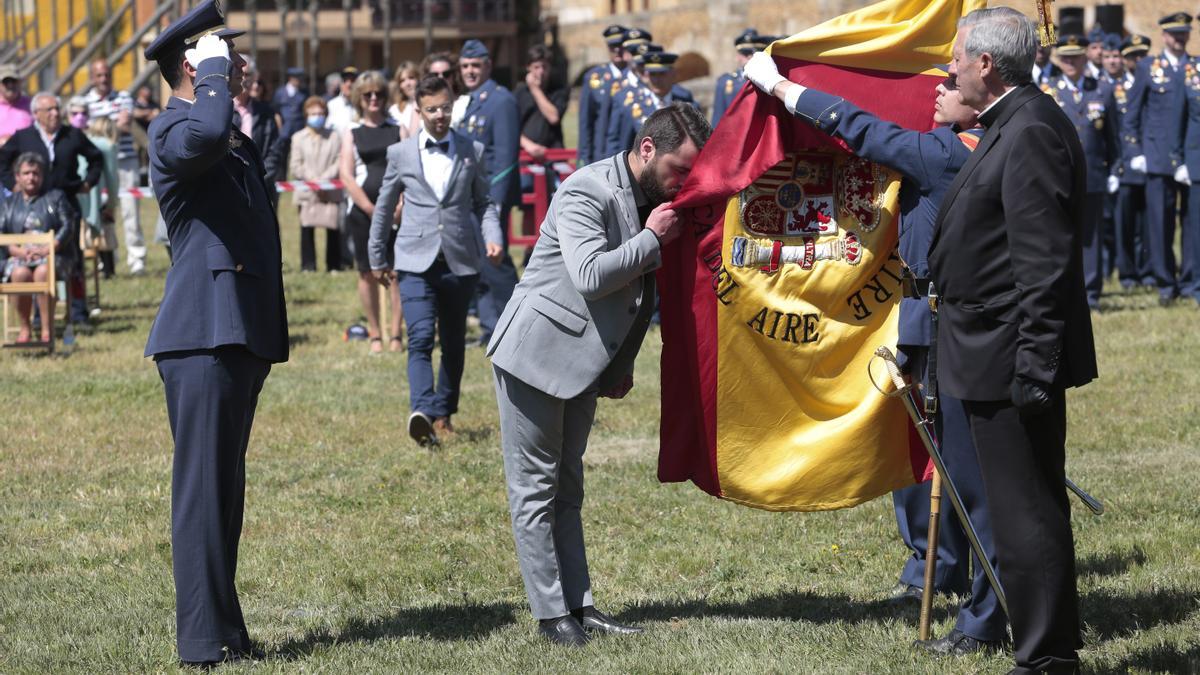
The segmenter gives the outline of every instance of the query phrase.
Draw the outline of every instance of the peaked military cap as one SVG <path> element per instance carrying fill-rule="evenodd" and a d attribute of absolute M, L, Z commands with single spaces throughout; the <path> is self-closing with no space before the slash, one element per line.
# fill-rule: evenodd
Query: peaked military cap
<path fill-rule="evenodd" d="M 1057 51 L 1060 56 L 1076 56 L 1086 54 L 1086 50 L 1087 40 L 1081 35 L 1075 34 L 1061 35 L 1057 45 Z"/>
<path fill-rule="evenodd" d="M 641 66 L 645 64 L 644 56 L 649 53 L 663 51 L 663 46 L 652 43 L 643 43 L 632 47 L 631 52 L 634 56 L 633 60 L 636 65 Z"/>
<path fill-rule="evenodd" d="M 214 34 L 222 38 L 232 38 L 243 35 L 245 31 L 229 29 L 225 25 L 224 13 L 218 0 L 205 0 L 161 31 L 157 37 L 144 49 L 144 57 L 148 60 L 153 60 L 179 53 L 182 49 L 195 44 L 203 35 Z"/>
<path fill-rule="evenodd" d="M 748 28 L 736 37 L 734 43 L 736 49 L 740 52 L 748 55 L 753 53 L 759 49 L 757 40 L 758 36 L 756 29 L 752 28 Z"/>
<path fill-rule="evenodd" d="M 301 67 L 290 67 L 286 69 L 286 77 L 304 78 L 306 75 L 306 70 Z"/>
<path fill-rule="evenodd" d="M 632 52 L 632 47 L 637 45 L 651 42 L 652 36 L 649 32 L 638 28 L 632 28 L 625 32 L 624 40 L 622 42 L 622 47 L 627 50 Z"/>
<path fill-rule="evenodd" d="M 1158 23 L 1162 30 L 1170 32 L 1186 32 L 1191 30 L 1192 16 L 1185 12 L 1176 12 L 1160 19 Z"/>
<path fill-rule="evenodd" d="M 1133 56 L 1148 53 L 1150 49 L 1150 41 L 1148 37 L 1140 35 L 1131 35 L 1121 44 L 1121 52 L 1123 56 Z"/>
<path fill-rule="evenodd" d="M 460 58 L 483 59 L 488 59 L 490 56 L 488 49 L 482 42 L 476 39 L 470 39 L 465 41 L 460 51 Z"/>
<path fill-rule="evenodd" d="M 646 72 L 665 72 L 673 69 L 678 56 L 677 54 L 661 51 L 649 52 L 641 56 L 644 62 L 644 68 Z"/>
<path fill-rule="evenodd" d="M 608 46 L 611 47 L 621 46 L 625 38 L 625 34 L 628 29 L 622 25 L 613 24 L 604 29 L 603 36 Z"/>

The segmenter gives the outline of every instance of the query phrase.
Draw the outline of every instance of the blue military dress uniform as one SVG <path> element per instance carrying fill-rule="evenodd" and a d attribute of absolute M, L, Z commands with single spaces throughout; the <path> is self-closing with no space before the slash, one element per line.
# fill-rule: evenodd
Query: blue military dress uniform
<path fill-rule="evenodd" d="M 458 130 L 474 140 L 485 144 L 484 159 L 489 175 L 491 200 L 499 207 L 505 251 L 503 259 L 498 266 L 489 263 L 481 266 L 477 307 L 481 330 L 481 344 L 486 344 L 517 283 L 517 276 L 514 264 L 507 251 L 510 210 L 520 202 L 520 192 L 518 159 L 520 130 L 518 107 L 515 99 L 508 89 L 489 79 L 472 92 Z"/>
<path fill-rule="evenodd" d="M 1200 64 L 1192 60 L 1185 69 L 1184 88 L 1186 103 L 1186 127 L 1184 149 L 1184 160 L 1191 182 L 1188 192 L 1186 217 L 1182 221 L 1182 242 L 1180 276 L 1179 281 L 1181 294 L 1200 302 L 1200 216 Z"/>
<path fill-rule="evenodd" d="M 711 123 L 714 128 L 718 125 L 725 112 L 745 83 L 746 79 L 741 69 L 736 71 L 722 74 L 717 80 L 715 85 Z"/>
<path fill-rule="evenodd" d="M 603 158 L 594 145 L 595 132 L 604 99 L 610 94 L 613 83 L 624 77 L 625 71 L 610 62 L 595 66 L 586 71 L 582 79 L 579 107 L 579 127 L 577 155 L 577 167 L 581 167 Z M 613 25 L 606 28 L 604 32 L 606 43 L 610 49 L 621 46 L 628 31 L 625 27 Z"/>
<path fill-rule="evenodd" d="M 679 85 L 673 85 L 671 91 L 664 97 L 657 97 L 645 84 L 637 87 L 626 87 L 618 95 L 620 102 L 614 105 L 610 119 L 606 153 L 609 156 L 630 150 L 642 125 L 652 113 L 675 102 L 687 103 L 698 107 L 691 92 Z"/>
<path fill-rule="evenodd" d="M 1176 277 L 1176 263 L 1173 247 L 1179 190 L 1174 179 L 1175 172 L 1183 163 L 1184 125 L 1187 102 L 1185 94 L 1187 71 L 1196 68 L 1190 57 L 1183 55 L 1174 66 L 1165 53 L 1143 59 L 1139 62 L 1133 86 L 1128 95 L 1130 104 L 1121 129 L 1127 160 L 1139 156 L 1145 156 L 1147 177 L 1145 190 L 1146 206 L 1146 229 L 1151 271 L 1162 302 L 1167 303 L 1179 294 L 1179 283 Z"/>
<path fill-rule="evenodd" d="M 1041 85 L 1042 89 L 1055 100 L 1069 119 L 1079 135 L 1086 162 L 1087 186 L 1088 197 L 1085 201 L 1083 243 L 1084 278 L 1088 304 L 1093 309 L 1098 309 L 1103 283 L 1103 261 L 1102 230 L 1103 208 L 1107 192 L 1107 180 L 1113 167 L 1119 160 L 1119 148 L 1115 115 L 1116 107 L 1112 87 L 1085 74 L 1078 82 L 1072 82 L 1064 74 Z"/>
<path fill-rule="evenodd" d="M 285 143 L 296 133 L 305 127 L 305 119 L 303 104 L 310 94 L 302 87 L 297 87 L 295 93 L 289 95 L 286 86 L 281 86 L 275 93 L 273 99 L 273 105 L 281 120 L 280 134 Z M 289 77 L 304 77 L 304 70 L 297 68 L 289 68 L 287 73 Z"/>
<path fill-rule="evenodd" d="M 900 254 L 916 278 L 918 288 L 927 287 L 929 274 L 927 258 L 940 202 L 962 166 L 970 159 L 971 149 L 979 140 L 979 129 L 960 134 L 945 126 L 922 134 L 874 117 L 843 99 L 815 90 L 807 90 L 798 99 L 796 113 L 825 133 L 841 137 L 857 155 L 896 170 L 904 176 L 900 192 Z M 1006 617 L 977 560 L 973 576 L 969 572 L 970 543 L 951 508 L 941 513 L 936 589 L 970 595 L 958 613 L 956 629 L 982 642 L 1004 640 Z M 942 391 L 936 425 L 944 461 L 960 493 L 987 556 L 996 564 L 986 497 L 964 404 Z M 930 497 L 929 481 L 894 492 L 893 497 L 900 534 L 912 553 L 901 573 L 901 584 L 923 587 Z M 901 301 L 898 343 L 910 369 L 921 379 L 931 336 L 932 321 L 927 298 L 906 298 Z"/>
<path fill-rule="evenodd" d="M 252 140 L 231 126 L 233 110 L 229 84 L 230 60 L 213 56 L 199 63 L 194 80 L 194 103 L 173 97 L 149 128 L 150 176 L 167 228 L 174 258 L 145 352 L 154 358 L 164 385 L 174 447 L 171 504 L 171 539 L 176 598 L 177 650 L 182 661 L 217 662 L 252 650 L 234 583 L 244 508 L 246 451 L 258 397 L 272 364 L 288 360 L 288 338 L 277 221 L 264 176 L 265 166 Z M 186 41 L 224 22 L 216 1 L 208 0 L 167 28 L 144 52 L 148 60 L 179 58 Z M 234 37 L 241 31 L 216 31 L 217 36 Z"/>
<path fill-rule="evenodd" d="M 1122 79 L 1114 85 L 1115 118 L 1121 150 L 1121 162 L 1114 172 L 1120 181 L 1115 215 L 1116 237 L 1116 265 L 1118 277 L 1123 288 L 1129 289 L 1139 284 L 1151 287 L 1154 282 L 1150 262 L 1146 231 L 1146 206 L 1145 195 L 1146 173 L 1131 170 L 1130 160 L 1136 153 L 1137 139 L 1129 136 L 1124 132 L 1125 118 L 1129 111 L 1129 96 L 1135 82 L 1137 66 L 1133 70 L 1127 71 Z M 1126 57 L 1144 56 L 1148 51 L 1150 42 L 1145 36 L 1134 35 L 1125 39 L 1121 46 L 1122 55 Z"/>

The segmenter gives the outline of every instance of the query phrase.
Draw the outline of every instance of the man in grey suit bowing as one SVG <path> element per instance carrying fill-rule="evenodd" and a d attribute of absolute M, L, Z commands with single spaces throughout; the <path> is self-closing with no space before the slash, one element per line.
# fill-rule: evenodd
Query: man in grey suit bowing
<path fill-rule="evenodd" d="M 409 435 L 422 446 L 437 445 L 439 433 L 453 433 L 450 418 L 457 410 L 460 384 L 464 366 L 467 309 L 479 277 L 479 262 L 485 255 L 492 264 L 499 264 L 503 251 L 497 207 L 490 199 L 486 168 L 483 163 L 483 145 L 450 128 L 453 99 L 445 79 L 430 76 L 419 82 L 415 95 L 424 127 L 418 134 L 388 148 L 388 164 L 376 204 L 368 241 L 368 257 L 375 276 L 382 284 L 398 283 L 409 340 L 408 367 L 411 413 L 408 422 Z M 386 248 L 400 193 L 405 197 L 394 247 L 395 271 L 387 270 Z M 435 327 L 439 334 L 442 356 L 436 385 L 432 365 Z"/>
<path fill-rule="evenodd" d="M 681 187 L 712 129 L 702 115 L 690 105 L 674 104 L 654 112 L 640 129 L 634 149 L 589 165 L 569 177 L 555 194 L 527 269 L 497 325 L 488 348 L 494 366 L 507 488 L 518 559 L 532 611 L 542 634 L 554 643 L 572 646 L 586 645 L 590 633 L 631 634 L 642 629 L 621 624 L 593 607 L 580 513 L 583 496 L 583 456 L 599 396 L 622 398 L 633 387 L 633 365 L 654 310 L 654 272 L 660 265 L 660 247 L 677 237 L 683 225 L 669 203 Z"/>

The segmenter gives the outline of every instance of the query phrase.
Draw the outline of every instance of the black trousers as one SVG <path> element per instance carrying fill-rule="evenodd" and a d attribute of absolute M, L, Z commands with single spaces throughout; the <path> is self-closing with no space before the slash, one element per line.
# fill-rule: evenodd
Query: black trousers
<path fill-rule="evenodd" d="M 1078 667 L 1077 649 L 1081 647 L 1073 540 L 1068 497 L 1065 487 L 1065 395 L 1059 392 L 1049 412 L 1023 416 L 1010 401 L 965 402 L 987 496 L 1001 582 L 1007 598 L 1017 669 L 1011 672 L 1074 672 Z"/>
<path fill-rule="evenodd" d="M 342 249 L 340 232 L 336 228 L 332 229 L 301 226 L 301 270 L 310 271 L 317 271 L 316 256 L 315 229 L 325 229 L 326 235 L 325 264 L 327 271 L 338 270 L 342 269 Z"/>
<path fill-rule="evenodd" d="M 175 446 L 171 498 L 173 569 L 176 593 L 177 648 L 181 661 L 218 661 L 226 656 L 226 649 L 235 652 L 251 649 L 235 586 L 239 539 L 242 527 L 245 490 L 245 455 L 258 397 L 271 365 L 238 345 L 214 349 L 165 353 L 155 357 L 165 389 L 167 409 Z"/>

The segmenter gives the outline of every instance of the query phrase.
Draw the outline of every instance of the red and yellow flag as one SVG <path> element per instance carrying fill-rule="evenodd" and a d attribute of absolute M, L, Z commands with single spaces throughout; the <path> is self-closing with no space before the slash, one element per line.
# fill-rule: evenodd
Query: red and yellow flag
<path fill-rule="evenodd" d="M 822 510 L 850 507 L 925 478 L 927 459 L 900 403 L 873 390 L 866 367 L 876 347 L 896 344 L 901 262 L 897 253 L 900 177 L 888 169 L 852 155 L 843 144 L 787 113 L 780 102 L 746 85 L 704 149 L 675 205 L 689 210 L 695 230 L 665 251 L 660 283 L 663 328 L 661 445 L 658 477 L 665 482 L 689 480 L 711 494 L 749 506 L 773 510 Z M 960 16 L 987 3 L 981 0 L 885 0 L 774 43 L 769 51 L 789 80 L 835 94 L 883 118 L 921 132 L 931 129 L 935 87 L 945 75 L 931 66 L 948 62 Z"/>

